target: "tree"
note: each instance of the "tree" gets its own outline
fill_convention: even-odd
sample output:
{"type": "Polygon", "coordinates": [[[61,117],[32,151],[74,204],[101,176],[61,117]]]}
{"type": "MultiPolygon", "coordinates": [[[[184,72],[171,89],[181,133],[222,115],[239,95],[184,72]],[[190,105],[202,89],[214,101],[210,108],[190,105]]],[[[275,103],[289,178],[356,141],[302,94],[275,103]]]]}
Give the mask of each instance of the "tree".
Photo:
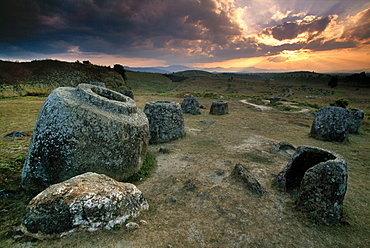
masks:
{"type": "Polygon", "coordinates": [[[125,81],[127,80],[127,78],[125,72],[126,72],[124,68],[125,67],[119,64],[115,64],[113,69],[120,74],[125,81]]]}
{"type": "Polygon", "coordinates": [[[329,83],[328,81],[328,86],[331,86],[329,87],[334,88],[338,86],[338,82],[339,80],[337,76],[332,76],[330,79],[329,83]]]}

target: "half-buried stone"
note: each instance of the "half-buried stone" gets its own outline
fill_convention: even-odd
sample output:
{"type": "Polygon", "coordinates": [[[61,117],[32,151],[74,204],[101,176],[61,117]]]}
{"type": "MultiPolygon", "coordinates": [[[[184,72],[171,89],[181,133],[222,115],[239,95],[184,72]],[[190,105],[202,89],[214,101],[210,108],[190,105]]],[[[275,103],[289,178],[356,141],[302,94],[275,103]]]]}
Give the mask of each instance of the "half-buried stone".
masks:
{"type": "Polygon", "coordinates": [[[348,173],[347,164],[341,155],[320,148],[305,146],[300,146],[293,155],[292,158],[285,168],[281,171],[275,179],[274,184],[278,187],[287,191],[298,191],[297,194],[296,208],[299,210],[310,212],[315,219],[320,223],[331,225],[340,222],[342,215],[343,202],[347,187],[348,173]]]}
{"type": "Polygon", "coordinates": [[[76,88],[66,87],[60,87],[53,91],[46,100],[38,117],[22,174],[22,186],[27,189],[40,191],[53,184],[64,181],[74,176],[89,172],[94,172],[104,174],[119,181],[126,179],[140,170],[146,153],[149,139],[149,123],[144,113],[136,107],[135,101],[128,97],[111,90],[88,84],[80,84],[76,88]]]}
{"type": "Polygon", "coordinates": [[[178,139],[185,135],[185,131],[183,114],[179,103],[171,101],[155,101],[151,102],[147,102],[144,108],[144,112],[149,120],[150,138],[150,143],[163,143],[178,139]]]}

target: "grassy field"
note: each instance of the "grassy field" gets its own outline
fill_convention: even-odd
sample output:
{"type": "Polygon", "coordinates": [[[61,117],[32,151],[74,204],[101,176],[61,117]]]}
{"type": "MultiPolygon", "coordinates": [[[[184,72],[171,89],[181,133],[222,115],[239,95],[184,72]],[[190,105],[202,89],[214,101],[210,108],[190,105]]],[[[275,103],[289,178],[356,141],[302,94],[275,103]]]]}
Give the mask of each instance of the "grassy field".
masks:
{"type": "Polygon", "coordinates": [[[170,100],[181,103],[184,96],[197,96],[201,105],[205,106],[200,116],[184,115],[187,135],[183,139],[160,145],[151,145],[148,150],[156,156],[157,167],[150,177],[139,183],[138,187],[149,202],[150,210],[141,214],[138,219],[147,220],[148,226],[131,232],[123,228],[114,231],[82,232],[56,240],[37,241],[22,236],[15,228],[21,224],[27,202],[33,197],[20,188],[21,171],[31,137],[9,138],[4,136],[14,131],[24,131],[31,134],[39,112],[46,97],[21,97],[0,99],[0,190],[5,189],[11,196],[0,200],[0,247],[282,247],[370,247],[370,186],[369,182],[370,168],[370,129],[369,110],[370,89],[340,86],[333,89],[324,84],[312,83],[301,83],[218,77],[191,77],[181,82],[173,82],[159,74],[128,72],[125,87],[133,90],[138,107],[142,109],[147,101],[170,100]],[[320,147],[341,154],[349,164],[349,183],[344,205],[344,222],[332,227],[318,225],[305,214],[294,210],[292,197],[286,193],[278,191],[271,186],[271,182],[289,160],[273,152],[272,145],[284,140],[296,146],[305,145],[320,147]],[[364,109],[366,115],[359,134],[351,134],[348,142],[341,143],[320,141],[308,137],[314,116],[296,111],[291,107],[280,112],[275,105],[270,111],[263,111],[240,101],[245,99],[251,102],[262,105],[264,100],[278,96],[282,98],[284,105],[308,109],[314,111],[321,106],[326,106],[337,98],[347,98],[350,102],[349,107],[364,109]],[[260,197],[250,193],[241,180],[233,174],[233,168],[236,163],[243,163],[268,191],[268,196],[260,197]],[[209,116],[209,108],[215,99],[227,100],[229,104],[229,114],[224,116],[209,116]],[[170,154],[163,154],[158,152],[160,147],[169,148],[170,154]],[[210,126],[204,124],[207,119],[216,123],[210,126]]]}

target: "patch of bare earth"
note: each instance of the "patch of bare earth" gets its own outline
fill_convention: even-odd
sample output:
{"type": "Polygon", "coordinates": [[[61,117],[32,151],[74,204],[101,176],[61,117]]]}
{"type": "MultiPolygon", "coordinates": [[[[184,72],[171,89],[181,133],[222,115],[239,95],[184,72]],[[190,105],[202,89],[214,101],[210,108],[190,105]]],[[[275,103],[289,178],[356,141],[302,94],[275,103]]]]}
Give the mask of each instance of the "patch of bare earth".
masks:
{"type": "MultiPolygon", "coordinates": [[[[347,193],[345,211],[350,225],[340,225],[332,227],[319,226],[310,220],[306,214],[296,212],[293,208],[293,201],[289,194],[278,191],[271,186],[271,182],[287,163],[288,158],[272,151],[274,145],[281,141],[289,142],[296,146],[309,145],[321,147],[342,154],[347,160],[351,168],[354,162],[361,166],[361,161],[355,161],[362,155],[354,152],[351,157],[345,155],[349,145],[319,141],[309,138],[308,134],[313,119],[301,114],[291,115],[276,111],[262,111],[254,106],[237,101],[229,101],[229,114],[222,116],[208,115],[209,109],[202,110],[201,116],[185,115],[186,137],[166,144],[151,145],[149,149],[156,155],[158,165],[153,175],[137,185],[149,202],[150,210],[141,214],[135,221],[144,220],[149,223],[137,230],[129,231],[122,228],[116,231],[100,231],[93,233],[76,233],[58,240],[44,241],[29,244],[38,247],[253,247],[363,247],[370,245],[369,236],[369,226],[363,226],[363,221],[358,218],[369,218],[368,204],[354,200],[358,207],[364,208],[362,216],[355,216],[351,214],[354,210],[349,206],[358,189],[351,189],[351,182],[347,193]],[[240,163],[249,168],[252,174],[269,193],[265,196],[260,196],[250,192],[244,183],[234,172],[235,163],[240,163]],[[159,152],[159,148],[168,148],[170,153],[159,152]]],[[[159,98],[140,96],[137,104],[142,107],[147,101],[158,100],[176,100],[180,103],[181,99],[159,98]]],[[[366,137],[356,137],[351,141],[353,145],[363,142],[366,137]]],[[[208,99],[200,99],[200,104],[210,107],[212,100],[208,99]]],[[[359,171],[350,169],[350,177],[359,176],[359,171]]],[[[369,186],[365,186],[364,197],[369,197],[369,186]]],[[[15,244],[20,247],[25,244],[15,244]]]]}

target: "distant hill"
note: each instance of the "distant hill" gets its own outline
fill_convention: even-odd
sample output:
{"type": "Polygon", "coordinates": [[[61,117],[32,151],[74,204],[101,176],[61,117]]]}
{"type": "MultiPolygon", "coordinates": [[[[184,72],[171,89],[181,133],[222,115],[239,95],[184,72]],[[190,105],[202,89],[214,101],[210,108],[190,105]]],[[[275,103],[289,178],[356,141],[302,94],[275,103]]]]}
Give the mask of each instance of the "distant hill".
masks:
{"type": "Polygon", "coordinates": [[[173,75],[184,77],[209,77],[216,76],[214,75],[216,74],[205,71],[199,70],[185,70],[187,71],[176,72],[178,73],[173,73],[173,75]]]}
{"type": "Polygon", "coordinates": [[[170,65],[172,66],[162,67],[133,67],[125,66],[125,69],[132,71],[139,72],[160,73],[161,74],[168,74],[176,72],[188,70],[192,70],[193,68],[185,66],[179,65],[170,65]]]}
{"type": "Polygon", "coordinates": [[[88,83],[96,81],[105,83],[106,86],[112,88],[116,88],[124,83],[124,81],[121,75],[109,67],[100,66],[91,64],[87,61],[83,63],[77,62],[72,63],[55,60],[44,60],[28,62],[9,62],[0,60],[0,85],[38,84],[58,86],[75,86],[81,83],[88,83]]]}
{"type": "Polygon", "coordinates": [[[125,70],[127,70],[135,72],[143,72],[152,73],[167,74],[172,72],[165,70],[154,67],[132,67],[124,66],[125,70]]]}

